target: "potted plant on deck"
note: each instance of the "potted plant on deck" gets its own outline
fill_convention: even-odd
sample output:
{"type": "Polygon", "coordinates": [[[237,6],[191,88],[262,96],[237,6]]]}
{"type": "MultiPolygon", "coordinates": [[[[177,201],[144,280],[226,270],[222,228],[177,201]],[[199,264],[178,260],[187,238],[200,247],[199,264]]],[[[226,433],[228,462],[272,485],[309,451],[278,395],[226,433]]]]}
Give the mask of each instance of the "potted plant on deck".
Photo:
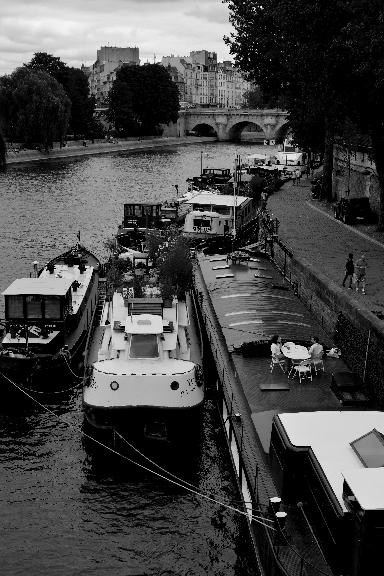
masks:
{"type": "Polygon", "coordinates": [[[160,289],[161,296],[163,299],[165,308],[169,308],[172,307],[173,298],[175,294],[175,290],[171,283],[169,281],[165,281],[165,282],[161,284],[160,289]]]}
{"type": "Polygon", "coordinates": [[[173,239],[169,243],[165,250],[163,250],[159,257],[159,263],[158,267],[159,273],[159,279],[162,285],[170,285],[172,288],[172,297],[176,295],[180,299],[185,299],[185,295],[192,285],[193,275],[193,267],[190,256],[190,251],[188,243],[182,236],[173,239]]]}

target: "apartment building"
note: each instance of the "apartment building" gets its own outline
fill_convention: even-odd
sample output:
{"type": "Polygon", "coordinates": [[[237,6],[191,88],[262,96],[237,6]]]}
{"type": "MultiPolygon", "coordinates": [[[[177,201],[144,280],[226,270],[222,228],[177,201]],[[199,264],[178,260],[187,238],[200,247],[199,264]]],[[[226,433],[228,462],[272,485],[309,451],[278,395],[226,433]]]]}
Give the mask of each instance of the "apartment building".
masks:
{"type": "Polygon", "coordinates": [[[207,107],[211,105],[226,108],[237,108],[242,105],[244,92],[252,89],[252,84],[245,80],[241,72],[229,61],[218,63],[216,53],[204,50],[191,52],[189,56],[172,56],[163,57],[161,62],[162,66],[171,66],[179,72],[179,81],[182,76],[185,84],[184,92],[179,87],[179,92],[184,94],[183,100],[195,105],[207,107]]]}
{"type": "Polygon", "coordinates": [[[97,60],[93,65],[88,67],[82,66],[82,71],[87,75],[90,88],[90,93],[95,96],[98,105],[105,103],[109,91],[116,78],[116,73],[119,68],[124,65],[140,65],[139,52],[139,47],[131,48],[127,47],[123,48],[117,47],[103,46],[97,52],[97,60]]]}

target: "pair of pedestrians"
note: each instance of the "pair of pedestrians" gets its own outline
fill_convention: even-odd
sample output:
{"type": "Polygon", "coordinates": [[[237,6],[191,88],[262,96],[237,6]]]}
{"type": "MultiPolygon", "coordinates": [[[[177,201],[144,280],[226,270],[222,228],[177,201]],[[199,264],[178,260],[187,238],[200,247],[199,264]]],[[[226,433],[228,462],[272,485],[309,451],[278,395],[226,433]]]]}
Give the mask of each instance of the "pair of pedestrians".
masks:
{"type": "Polygon", "coordinates": [[[293,175],[293,185],[300,186],[300,183],[302,174],[300,169],[298,168],[296,168],[293,172],[292,177],[293,175]]]}
{"type": "Polygon", "coordinates": [[[351,252],[346,262],[345,271],[345,275],[342,284],[344,288],[347,280],[349,277],[349,289],[352,289],[352,283],[355,283],[356,292],[359,292],[360,283],[362,287],[362,293],[365,294],[366,274],[367,267],[367,263],[364,253],[354,264],[353,255],[351,252]]]}

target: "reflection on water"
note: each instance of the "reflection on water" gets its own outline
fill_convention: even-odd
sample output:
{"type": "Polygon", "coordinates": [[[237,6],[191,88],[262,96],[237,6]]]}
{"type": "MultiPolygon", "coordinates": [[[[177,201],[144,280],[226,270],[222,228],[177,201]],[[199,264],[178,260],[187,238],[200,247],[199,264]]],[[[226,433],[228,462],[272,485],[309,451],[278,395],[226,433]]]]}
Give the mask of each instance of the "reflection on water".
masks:
{"type": "MultiPolygon", "coordinates": [[[[0,405],[0,459],[2,467],[0,478],[0,512],[3,529],[1,563],[1,576],[142,575],[211,575],[240,576],[256,573],[242,517],[203,499],[168,480],[97,447],[91,447],[80,432],[83,422],[79,390],[59,405],[48,404],[49,411],[29,400],[22,402],[14,398],[0,405]]],[[[81,230],[81,241],[100,256],[104,255],[103,241],[114,233],[123,216],[123,203],[137,200],[160,201],[174,197],[174,184],[179,184],[180,194],[187,190],[186,178],[199,174],[201,158],[204,166],[231,167],[236,153],[250,153],[262,148],[249,145],[207,144],[111,156],[101,156],[7,168],[6,174],[0,174],[0,193],[2,208],[0,214],[1,236],[0,287],[3,291],[15,278],[28,275],[35,259],[43,263],[75,242],[77,231],[81,230]]],[[[193,453],[181,449],[158,458],[164,467],[219,501],[234,504],[237,496],[225,447],[218,437],[219,422],[212,403],[208,400],[205,407],[203,433],[198,450],[193,453]]],[[[116,447],[126,456],[150,469],[155,468],[121,443],[116,447]]]]}

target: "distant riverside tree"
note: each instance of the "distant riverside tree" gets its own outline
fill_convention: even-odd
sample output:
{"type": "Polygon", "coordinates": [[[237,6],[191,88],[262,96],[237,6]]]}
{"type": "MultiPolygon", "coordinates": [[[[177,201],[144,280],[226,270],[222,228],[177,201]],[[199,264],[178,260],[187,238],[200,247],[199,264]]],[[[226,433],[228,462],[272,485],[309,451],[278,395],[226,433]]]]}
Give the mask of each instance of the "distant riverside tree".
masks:
{"type": "Polygon", "coordinates": [[[343,137],[352,121],[361,132],[371,136],[374,157],[380,186],[380,202],[379,229],[384,230],[384,99],[384,69],[382,55],[384,51],[384,3],[379,0],[321,0],[241,0],[224,0],[229,4],[230,18],[236,32],[226,39],[239,67],[248,74],[249,79],[257,83],[265,95],[284,99],[289,121],[298,144],[304,147],[316,148],[324,137],[324,175],[322,196],[332,201],[332,170],[334,134],[343,137]]]}
{"type": "Polygon", "coordinates": [[[80,69],[68,66],[57,57],[43,52],[37,52],[29,63],[23,65],[28,69],[45,71],[55,78],[63,87],[67,95],[71,102],[71,112],[69,124],[69,130],[75,137],[87,135],[98,130],[94,118],[95,101],[94,97],[90,96],[88,80],[86,76],[80,69]]]}
{"type": "Polygon", "coordinates": [[[47,149],[56,141],[62,141],[67,132],[71,104],[62,86],[48,73],[38,70],[33,70],[23,67],[18,69],[9,76],[0,77],[0,112],[7,135],[13,140],[21,139],[29,144],[34,143],[42,144],[47,149]]]}
{"type": "Polygon", "coordinates": [[[108,102],[109,109],[107,114],[109,121],[114,123],[116,129],[123,135],[133,135],[137,134],[148,135],[154,135],[159,134],[161,130],[160,125],[177,121],[179,108],[179,96],[177,87],[167,70],[159,64],[146,64],[142,66],[123,66],[116,72],[116,79],[109,93],[108,102]]]}
{"type": "Polygon", "coordinates": [[[226,0],[231,14],[230,18],[236,32],[226,40],[237,63],[261,89],[266,98],[282,99],[289,114],[288,119],[292,127],[297,129],[302,118],[301,128],[295,135],[297,143],[302,146],[310,144],[314,134],[314,148],[321,133],[325,134],[324,143],[324,181],[323,196],[332,199],[332,188],[333,135],[342,125],[345,119],[349,94],[345,84],[348,57],[345,50],[340,51],[334,40],[340,36],[340,30],[348,24],[347,0],[336,1],[332,0],[268,0],[226,0]]]}
{"type": "Polygon", "coordinates": [[[276,99],[266,98],[263,94],[260,87],[256,86],[253,90],[246,91],[243,95],[243,103],[242,108],[249,109],[269,109],[277,107],[277,103],[276,99]]]}

